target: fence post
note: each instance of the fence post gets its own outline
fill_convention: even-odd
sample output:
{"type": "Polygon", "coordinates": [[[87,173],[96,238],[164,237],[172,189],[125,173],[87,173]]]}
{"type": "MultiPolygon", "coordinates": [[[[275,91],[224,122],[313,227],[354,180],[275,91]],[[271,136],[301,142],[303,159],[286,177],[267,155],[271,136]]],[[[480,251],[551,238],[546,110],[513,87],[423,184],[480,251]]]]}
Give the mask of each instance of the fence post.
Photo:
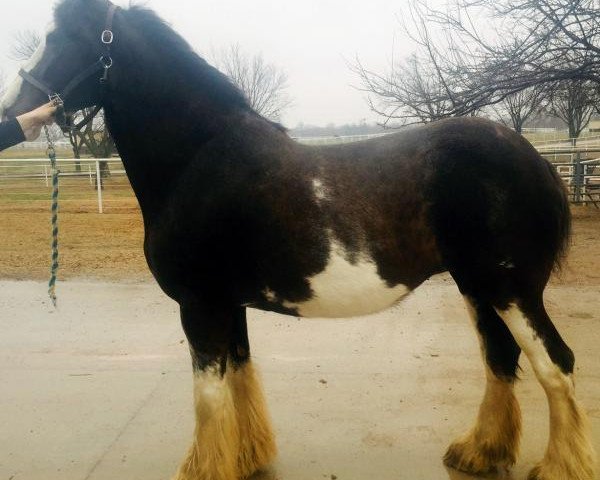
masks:
{"type": "Polygon", "coordinates": [[[574,159],[573,166],[573,174],[574,196],[574,203],[580,203],[582,199],[582,189],[584,181],[584,165],[581,164],[581,153],[577,152],[574,159]]]}
{"type": "Polygon", "coordinates": [[[96,180],[98,196],[98,203],[99,213],[102,214],[103,212],[102,189],[102,183],[100,171],[100,164],[99,160],[95,159],[96,169],[96,180]]]}

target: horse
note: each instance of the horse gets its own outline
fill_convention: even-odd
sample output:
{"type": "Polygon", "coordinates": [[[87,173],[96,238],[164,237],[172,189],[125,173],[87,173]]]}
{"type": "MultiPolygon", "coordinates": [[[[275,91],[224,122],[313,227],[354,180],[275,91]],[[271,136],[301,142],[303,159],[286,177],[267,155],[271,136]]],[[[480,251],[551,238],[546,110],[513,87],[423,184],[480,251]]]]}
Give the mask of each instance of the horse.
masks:
{"type": "Polygon", "coordinates": [[[451,468],[478,474],[510,467],[516,462],[521,434],[521,414],[514,391],[520,354],[523,350],[548,398],[551,431],[545,455],[528,476],[533,480],[593,480],[596,461],[585,412],[576,399],[573,380],[574,354],[558,333],[544,307],[543,292],[552,272],[559,266],[568,246],[571,220],[565,188],[555,170],[523,137],[500,125],[477,117],[448,119],[354,144],[313,147],[294,142],[282,127],[260,116],[226,77],[193,51],[187,42],[153,12],[142,7],[118,8],[106,0],[61,0],[55,8],[54,21],[39,48],[3,97],[1,115],[13,117],[41,103],[47,94],[61,94],[67,111],[101,105],[141,210],[145,231],[144,252],[151,272],[164,292],[180,304],[182,326],[189,344],[193,374],[196,424],[192,446],[175,473],[175,480],[238,480],[270,465],[277,451],[259,377],[251,359],[246,320],[247,307],[303,317],[342,317],[366,315],[394,305],[434,274],[449,272],[463,296],[480,343],[486,375],[485,394],[474,426],[449,446],[443,461],[451,468]]]}

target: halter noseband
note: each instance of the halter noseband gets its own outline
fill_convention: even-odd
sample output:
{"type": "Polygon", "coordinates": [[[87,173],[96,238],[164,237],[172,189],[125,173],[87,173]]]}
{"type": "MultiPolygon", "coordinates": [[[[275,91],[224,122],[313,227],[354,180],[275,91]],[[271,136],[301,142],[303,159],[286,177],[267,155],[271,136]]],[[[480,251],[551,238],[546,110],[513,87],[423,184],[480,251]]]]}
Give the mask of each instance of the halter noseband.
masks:
{"type": "MultiPolygon", "coordinates": [[[[61,93],[57,92],[47,84],[37,79],[27,71],[20,69],[19,75],[30,84],[46,94],[59,108],[64,106],[64,100],[84,81],[96,72],[103,71],[103,74],[99,81],[101,85],[105,85],[108,79],[108,73],[113,64],[111,53],[111,46],[113,42],[114,36],[112,29],[114,15],[118,7],[110,2],[105,27],[101,35],[101,41],[104,46],[104,51],[98,60],[86,68],[72,79],[66,86],[61,93]]],[[[94,115],[88,115],[77,127],[79,128],[89,122],[102,107],[97,106],[94,111],[94,115]]],[[[68,126],[65,118],[65,121],[57,122],[61,128],[68,126]]],[[[64,109],[61,115],[64,117],[64,109]]]]}

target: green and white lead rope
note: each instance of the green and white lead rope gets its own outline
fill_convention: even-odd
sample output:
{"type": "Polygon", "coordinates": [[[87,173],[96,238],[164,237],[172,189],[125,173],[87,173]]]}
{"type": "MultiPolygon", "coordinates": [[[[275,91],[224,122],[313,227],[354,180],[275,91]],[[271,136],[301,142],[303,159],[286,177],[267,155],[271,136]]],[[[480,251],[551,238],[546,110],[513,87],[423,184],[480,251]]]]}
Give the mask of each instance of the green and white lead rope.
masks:
{"type": "Polygon", "coordinates": [[[51,256],[51,273],[48,288],[48,294],[54,306],[57,306],[56,286],[57,274],[59,266],[58,258],[59,254],[58,249],[58,207],[59,185],[59,171],[57,167],[56,157],[56,153],[53,142],[50,136],[47,125],[44,128],[47,139],[47,153],[50,160],[52,179],[52,193],[51,216],[52,231],[51,256]]]}

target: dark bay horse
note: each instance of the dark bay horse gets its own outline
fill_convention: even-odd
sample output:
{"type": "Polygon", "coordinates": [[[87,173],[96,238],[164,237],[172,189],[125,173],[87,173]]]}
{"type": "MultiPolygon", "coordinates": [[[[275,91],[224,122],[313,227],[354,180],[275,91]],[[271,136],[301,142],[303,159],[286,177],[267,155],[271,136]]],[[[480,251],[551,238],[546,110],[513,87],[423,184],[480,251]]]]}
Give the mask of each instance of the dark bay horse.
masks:
{"type": "Polygon", "coordinates": [[[175,478],[179,480],[235,480],[247,477],[271,462],[276,450],[261,388],[251,361],[246,322],[247,306],[299,316],[342,317],[367,314],[389,307],[434,274],[449,271],[463,295],[479,338],[487,375],[485,395],[474,427],[450,446],[444,459],[447,465],[467,472],[484,473],[516,463],[522,419],[514,391],[520,353],[524,351],[547,395],[550,412],[550,436],[546,454],[529,476],[538,480],[593,480],[595,459],[585,414],[575,397],[573,378],[574,356],[553,325],[543,305],[543,289],[569,243],[570,217],[565,190],[553,168],[520,136],[495,123],[479,119],[453,119],[352,145],[312,148],[295,143],[281,127],[259,116],[226,78],[191,50],[187,43],[153,13],[143,8],[117,9],[105,0],[62,0],[55,10],[55,21],[40,48],[2,100],[3,115],[15,116],[44,101],[44,92],[62,92],[68,110],[101,104],[142,211],[145,228],[145,252],[149,267],[163,290],[181,305],[181,318],[192,356],[196,418],[195,439],[175,478]]]}

